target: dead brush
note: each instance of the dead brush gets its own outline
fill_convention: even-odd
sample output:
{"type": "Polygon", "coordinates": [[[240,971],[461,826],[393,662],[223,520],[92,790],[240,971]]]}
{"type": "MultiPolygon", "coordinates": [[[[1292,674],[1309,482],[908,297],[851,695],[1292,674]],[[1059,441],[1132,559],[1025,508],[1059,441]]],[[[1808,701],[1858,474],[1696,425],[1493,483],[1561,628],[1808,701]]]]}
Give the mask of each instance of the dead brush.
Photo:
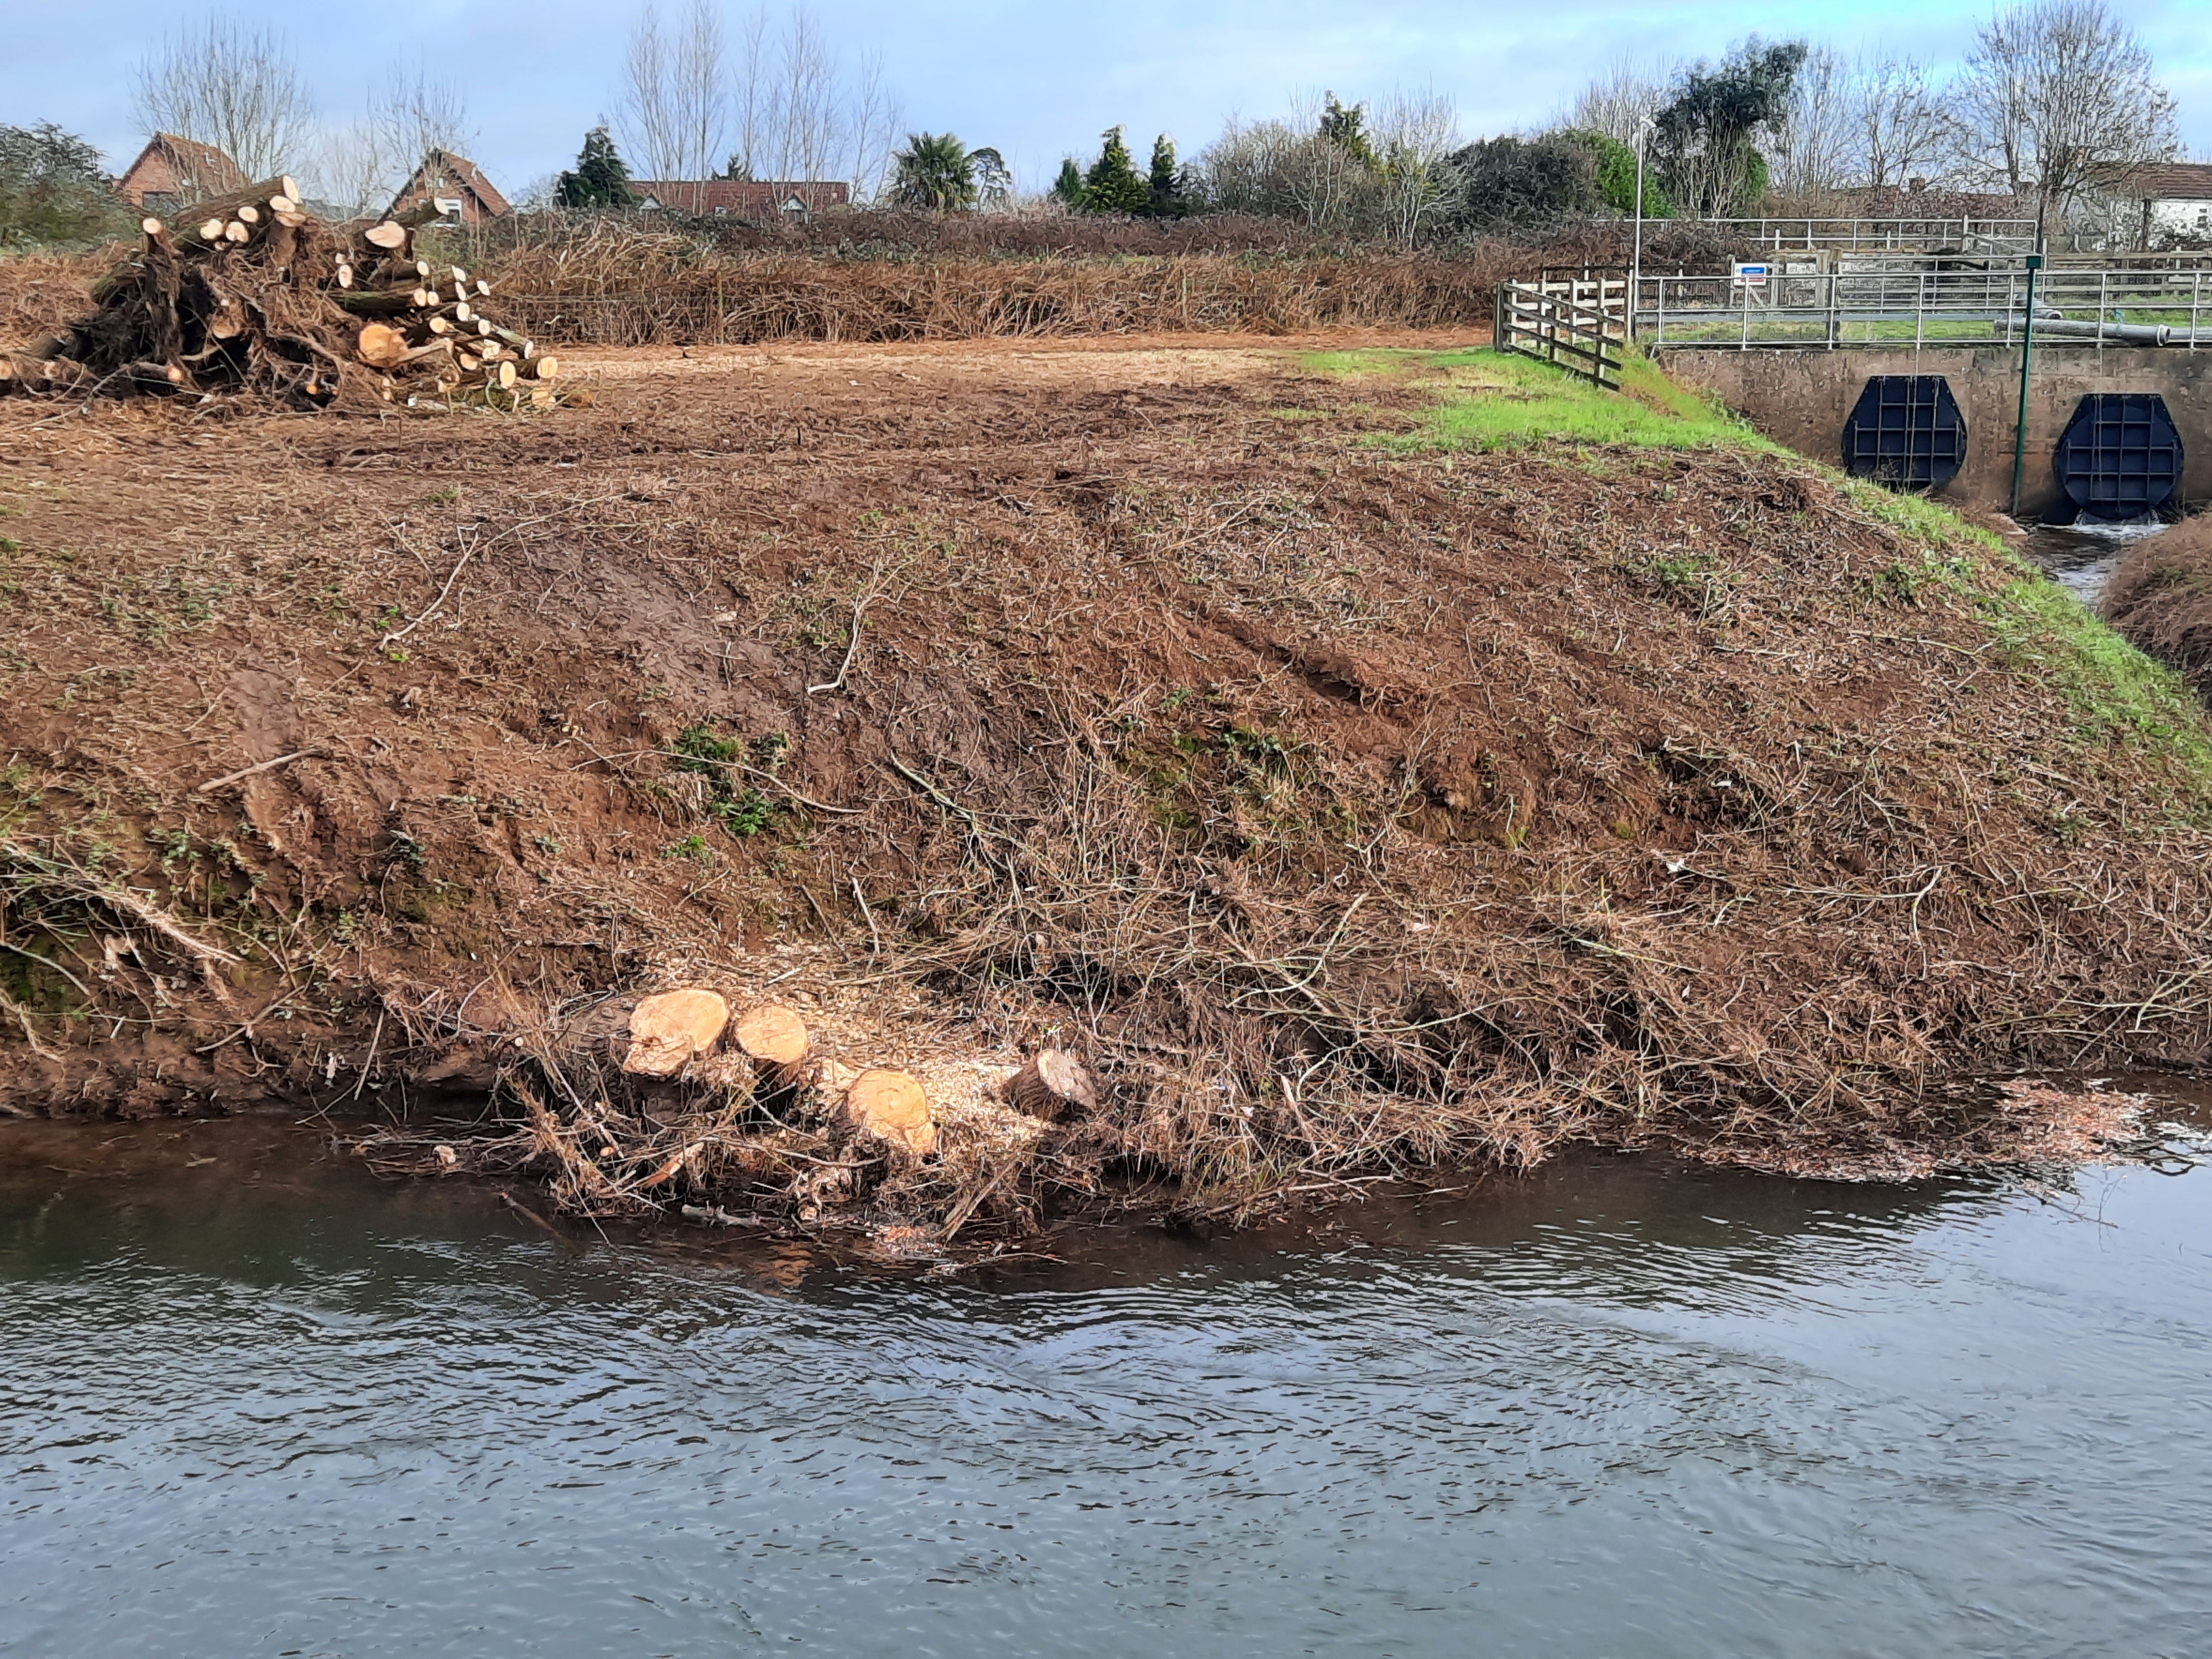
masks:
{"type": "Polygon", "coordinates": [[[2201,696],[2212,699],[2212,518],[2199,516],[2138,544],[2123,559],[2110,578],[2100,606],[2101,612],[2124,636],[2147,653],[2176,669],[2201,696]]]}

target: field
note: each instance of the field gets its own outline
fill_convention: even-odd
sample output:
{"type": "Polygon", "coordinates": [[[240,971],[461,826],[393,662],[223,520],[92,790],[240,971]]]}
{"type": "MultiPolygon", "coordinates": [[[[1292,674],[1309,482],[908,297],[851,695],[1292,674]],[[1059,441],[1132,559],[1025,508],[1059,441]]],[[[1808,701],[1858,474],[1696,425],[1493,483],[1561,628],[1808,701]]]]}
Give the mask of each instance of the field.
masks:
{"type": "Polygon", "coordinates": [[[133,1115],[306,1102],[388,1121],[361,1144],[392,1167],[524,1170],[600,1214],[720,1204],[797,1226],[855,1218],[1017,1231],[1053,1204],[1102,1198],[1208,1213],[1464,1163],[1534,1161],[1565,1140],[1673,1146],[1778,1167],[1890,1176],[2066,1146],[2072,1107],[1978,1081],[2013,1067],[2200,1062],[2212,1037],[2203,865],[2212,752],[2194,699],[1973,529],[1778,453],[1644,368],[1618,401],[1438,333],[631,351],[578,361],[592,404],[533,416],[359,418],[0,404],[0,569],[12,625],[0,647],[5,1109],[133,1115]],[[940,1105],[941,1157],[865,1170],[805,1111],[769,1125],[708,1085],[641,1095],[605,1067],[592,1021],[671,983],[797,1007],[837,1061],[912,1066],[940,1105]],[[1083,1052],[1104,1085],[1096,1113],[1048,1125],[997,1103],[995,1078],[1041,1042],[1083,1052]]]}

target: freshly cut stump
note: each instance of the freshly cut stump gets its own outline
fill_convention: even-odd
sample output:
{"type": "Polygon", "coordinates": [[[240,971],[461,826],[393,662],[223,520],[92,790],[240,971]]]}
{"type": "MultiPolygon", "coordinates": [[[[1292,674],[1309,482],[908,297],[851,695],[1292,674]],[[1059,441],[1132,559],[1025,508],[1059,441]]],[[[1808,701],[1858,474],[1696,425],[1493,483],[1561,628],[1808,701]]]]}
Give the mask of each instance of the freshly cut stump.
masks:
{"type": "Polygon", "coordinates": [[[1030,1115],[1045,1120],[1057,1119],[1072,1109],[1085,1112],[1095,1111],[1097,1103],[1095,1081],[1089,1071],[1073,1054],[1060,1048],[1043,1048],[1007,1080],[1003,1090],[1008,1103],[1030,1115]]]}
{"type": "Polygon", "coordinates": [[[924,1157],[936,1148],[937,1134],[932,1107],[920,1080],[903,1070],[874,1068],[861,1073],[846,1093],[846,1117],[855,1129],[914,1158],[924,1157]]]}
{"type": "Polygon", "coordinates": [[[684,988],[647,997],[636,1006],[629,1018],[631,1045],[622,1066],[625,1073],[651,1077],[673,1076],[696,1055],[710,1051],[720,1038],[730,1018],[727,1003],[718,994],[701,988],[684,988]]]}
{"type": "Polygon", "coordinates": [[[810,1036],[805,1024],[794,1011],[781,1006],[765,1005],[749,1010],[738,1022],[734,1038],[738,1048],[752,1064],[757,1084],[764,1091],[784,1091],[798,1087],[805,1079],[810,1036]]]}

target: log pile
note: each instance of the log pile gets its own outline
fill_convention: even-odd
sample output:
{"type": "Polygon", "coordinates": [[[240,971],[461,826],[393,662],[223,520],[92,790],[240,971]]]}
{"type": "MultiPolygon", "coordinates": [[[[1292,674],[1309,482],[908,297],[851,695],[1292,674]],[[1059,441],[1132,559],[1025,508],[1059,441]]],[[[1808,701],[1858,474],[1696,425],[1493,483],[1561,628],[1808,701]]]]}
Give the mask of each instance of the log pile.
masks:
{"type": "Polygon", "coordinates": [[[557,361],[484,313],[490,284],[460,268],[416,257],[416,232],[436,215],[428,204],[393,218],[349,226],[332,225],[304,210],[295,182],[281,176],[198,204],[171,219],[143,219],[143,247],[94,285],[95,311],[25,352],[0,352],[0,392],[262,397],[294,409],[472,404],[504,408],[547,405],[554,401],[557,361]]]}
{"type": "MultiPolygon", "coordinates": [[[[856,1068],[825,1048],[796,1007],[765,1003],[736,1012],[720,991],[685,985],[637,998],[599,1000],[543,1027],[518,1022],[489,1086],[521,1109],[458,1131],[454,1125],[399,1125],[362,1135],[356,1149],[384,1170],[501,1176],[528,1173],[545,1176],[556,1206],[575,1215],[637,1218],[677,1212],[729,1225],[871,1228],[936,1216],[935,1238],[947,1242],[981,1210],[990,1220],[1031,1213],[1022,1172],[1046,1149],[1095,1133],[1103,1100],[1096,1077],[1075,1053],[1048,1047],[1012,1070],[973,1059],[914,1072],[884,1063],[856,1068]]],[[[478,1064],[477,1051],[467,1048],[416,1076],[447,1081],[478,1064]]]]}

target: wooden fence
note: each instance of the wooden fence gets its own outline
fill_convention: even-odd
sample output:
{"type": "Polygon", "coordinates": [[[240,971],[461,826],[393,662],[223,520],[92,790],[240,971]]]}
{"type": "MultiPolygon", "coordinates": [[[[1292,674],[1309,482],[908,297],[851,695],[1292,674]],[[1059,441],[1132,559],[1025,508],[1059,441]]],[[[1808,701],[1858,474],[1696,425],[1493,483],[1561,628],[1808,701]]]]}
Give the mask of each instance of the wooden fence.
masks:
{"type": "Polygon", "coordinates": [[[1553,363],[1609,390],[1620,390],[1626,332],[1627,281],[1605,271],[1586,269],[1577,275],[1546,270],[1536,283],[1505,283],[1498,290],[1494,327],[1497,349],[1521,353],[1553,363]]]}

